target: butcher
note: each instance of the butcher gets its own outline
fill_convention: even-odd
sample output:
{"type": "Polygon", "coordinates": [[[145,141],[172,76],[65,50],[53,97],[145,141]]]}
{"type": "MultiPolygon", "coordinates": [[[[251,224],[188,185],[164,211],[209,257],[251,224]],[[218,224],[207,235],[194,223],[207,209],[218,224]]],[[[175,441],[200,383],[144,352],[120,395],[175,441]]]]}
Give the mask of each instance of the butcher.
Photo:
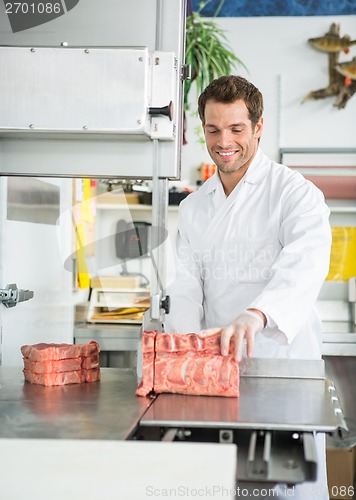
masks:
{"type": "MultiPolygon", "coordinates": [[[[221,353],[226,356],[232,337],[235,345],[235,358],[240,361],[243,356],[276,358],[321,359],[321,322],[314,307],[321,287],[328,273],[331,242],[329,211],[321,191],[299,173],[273,161],[265,155],[259,144],[263,129],[263,95],[253,84],[242,77],[229,75],[218,78],[209,84],[198,99],[198,110],[204,132],[207,150],[217,167],[216,172],[195,192],[189,195],[180,205],[176,252],[176,278],[167,291],[171,298],[171,311],[166,317],[165,331],[175,333],[197,332],[202,335],[221,334],[221,353]]],[[[317,435],[318,459],[318,481],[295,486],[293,498],[327,500],[328,496],[325,461],[325,440],[323,435],[317,435]]],[[[290,497],[292,493],[281,486],[277,498],[290,497]]]]}

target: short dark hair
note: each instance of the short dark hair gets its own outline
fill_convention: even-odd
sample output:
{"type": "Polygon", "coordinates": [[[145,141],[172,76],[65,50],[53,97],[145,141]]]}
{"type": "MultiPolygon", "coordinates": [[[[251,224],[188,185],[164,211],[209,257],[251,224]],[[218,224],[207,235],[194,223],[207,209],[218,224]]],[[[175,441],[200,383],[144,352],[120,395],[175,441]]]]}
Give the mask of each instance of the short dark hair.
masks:
{"type": "Polygon", "coordinates": [[[255,126],[262,115],[263,111],[263,97],[260,91],[250,82],[243,77],[232,75],[226,75],[214,80],[207,86],[198,99],[198,110],[200,118],[204,124],[205,120],[205,107],[208,100],[213,100],[217,102],[230,104],[240,99],[244,101],[249,113],[249,118],[252,123],[253,127],[255,126]]]}

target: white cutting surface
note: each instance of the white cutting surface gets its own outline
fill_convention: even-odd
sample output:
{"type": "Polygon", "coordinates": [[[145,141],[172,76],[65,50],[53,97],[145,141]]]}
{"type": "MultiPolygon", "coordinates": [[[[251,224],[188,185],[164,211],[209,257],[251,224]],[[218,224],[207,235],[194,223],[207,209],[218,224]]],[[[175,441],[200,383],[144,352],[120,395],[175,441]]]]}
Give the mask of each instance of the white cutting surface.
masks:
{"type": "Polygon", "coordinates": [[[189,443],[81,440],[22,439],[0,439],[0,494],[1,500],[133,500],[143,500],[149,498],[165,498],[169,497],[228,499],[234,499],[237,448],[234,444],[189,443]]]}

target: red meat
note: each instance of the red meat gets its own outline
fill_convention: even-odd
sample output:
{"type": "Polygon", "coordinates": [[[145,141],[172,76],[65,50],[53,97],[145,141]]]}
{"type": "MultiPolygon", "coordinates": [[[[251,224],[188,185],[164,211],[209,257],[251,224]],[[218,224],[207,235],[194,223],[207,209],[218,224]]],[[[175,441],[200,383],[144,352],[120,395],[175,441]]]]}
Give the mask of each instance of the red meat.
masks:
{"type": "Polygon", "coordinates": [[[89,357],[93,355],[97,354],[100,352],[99,345],[96,341],[91,341],[90,343],[86,344],[77,344],[80,346],[81,350],[80,355],[83,357],[89,357]]]}
{"type": "Polygon", "coordinates": [[[27,370],[23,370],[25,380],[34,384],[49,386],[64,385],[69,384],[82,383],[82,370],[73,371],[69,371],[57,373],[35,373],[27,370]]]}
{"type": "Polygon", "coordinates": [[[78,343],[77,345],[71,344],[56,344],[38,343],[40,344],[29,345],[25,345],[21,347],[21,351],[24,357],[29,359],[31,361],[39,361],[58,360],[70,358],[78,358],[81,354],[81,347],[78,343]]]}
{"type": "Polygon", "coordinates": [[[31,361],[27,358],[24,358],[24,369],[38,374],[47,373],[57,373],[64,372],[81,370],[82,366],[82,360],[81,356],[76,358],[73,358],[57,360],[39,361],[31,361]]]}
{"type": "Polygon", "coordinates": [[[153,390],[154,380],[154,376],[155,342],[156,334],[155,330],[150,332],[144,332],[142,339],[142,354],[143,358],[142,365],[142,379],[140,384],[135,393],[139,396],[144,396],[153,390]]]}
{"type": "Polygon", "coordinates": [[[97,354],[92,354],[91,356],[85,357],[81,357],[82,362],[81,367],[87,369],[99,368],[99,353],[95,353],[97,354]]]}
{"type": "Polygon", "coordinates": [[[220,356],[220,334],[204,337],[194,334],[175,334],[148,332],[144,332],[142,341],[143,359],[142,381],[137,389],[136,394],[143,397],[152,391],[158,393],[167,392],[194,395],[222,396],[237,397],[239,393],[239,367],[232,354],[235,346],[231,345],[229,356],[220,356]]]}
{"type": "Polygon", "coordinates": [[[90,383],[92,382],[96,382],[100,381],[100,370],[99,368],[95,368],[93,369],[82,369],[81,374],[82,372],[82,382],[90,383]]]}
{"type": "Polygon", "coordinates": [[[42,343],[31,345],[25,345],[21,347],[21,351],[24,357],[29,359],[31,361],[39,361],[58,360],[72,358],[76,358],[82,356],[87,357],[99,352],[99,344],[95,341],[93,341],[88,344],[52,344],[42,343]]]}
{"type": "Polygon", "coordinates": [[[75,345],[67,344],[45,344],[25,345],[21,347],[21,351],[24,356],[24,371],[25,380],[35,384],[39,384],[49,386],[100,381],[99,354],[99,344],[93,341],[88,344],[79,344],[75,345]]]}

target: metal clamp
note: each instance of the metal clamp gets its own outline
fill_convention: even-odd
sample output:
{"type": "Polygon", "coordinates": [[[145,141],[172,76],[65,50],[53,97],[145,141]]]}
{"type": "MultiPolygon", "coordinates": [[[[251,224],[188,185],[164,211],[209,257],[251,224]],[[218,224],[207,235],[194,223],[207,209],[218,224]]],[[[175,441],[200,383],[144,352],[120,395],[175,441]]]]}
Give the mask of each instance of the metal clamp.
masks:
{"type": "Polygon", "coordinates": [[[18,302],[22,302],[31,299],[34,295],[34,291],[18,289],[16,284],[8,284],[4,289],[0,289],[0,302],[8,308],[16,306],[18,302]]]}

